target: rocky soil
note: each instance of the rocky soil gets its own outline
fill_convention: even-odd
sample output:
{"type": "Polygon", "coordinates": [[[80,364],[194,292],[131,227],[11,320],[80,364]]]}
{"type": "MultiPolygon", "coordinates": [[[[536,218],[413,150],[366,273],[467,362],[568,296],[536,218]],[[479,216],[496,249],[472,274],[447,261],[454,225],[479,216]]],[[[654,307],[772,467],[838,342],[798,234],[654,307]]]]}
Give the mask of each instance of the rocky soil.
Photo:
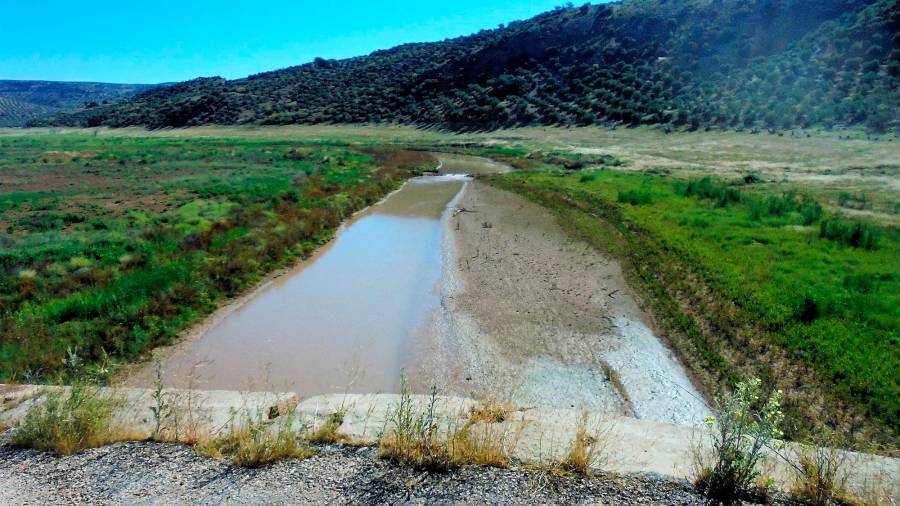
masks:
{"type": "Polygon", "coordinates": [[[120,443],[66,458],[58,458],[45,453],[0,446],[0,504],[35,505],[60,504],[257,504],[264,503],[297,504],[650,504],[681,505],[704,504],[703,499],[688,482],[668,481],[651,477],[604,478],[562,477],[543,472],[481,468],[464,468],[445,473],[432,473],[399,467],[378,459],[374,448],[323,447],[317,456],[304,461],[292,460],[257,469],[246,469],[197,455],[191,448],[182,445],[151,443],[120,443]]]}

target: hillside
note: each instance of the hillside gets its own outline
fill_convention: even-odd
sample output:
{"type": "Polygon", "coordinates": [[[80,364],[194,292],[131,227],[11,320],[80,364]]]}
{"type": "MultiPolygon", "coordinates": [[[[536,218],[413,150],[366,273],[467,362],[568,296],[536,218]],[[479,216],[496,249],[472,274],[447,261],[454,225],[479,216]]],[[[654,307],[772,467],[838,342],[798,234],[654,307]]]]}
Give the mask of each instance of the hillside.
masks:
{"type": "Polygon", "coordinates": [[[207,124],[262,124],[400,122],[463,131],[537,124],[670,124],[676,127],[767,128],[862,125],[877,131],[898,127],[900,113],[900,6],[890,0],[723,0],[625,0],[619,3],[560,8],[525,21],[442,42],[405,45],[361,57],[338,61],[318,59],[312,63],[235,80],[203,78],[147,92],[121,104],[54,118],[56,124],[167,127],[207,124]]]}
{"type": "Polygon", "coordinates": [[[92,107],[119,102],[151,87],[153,85],[144,85],[68,82],[0,80],[0,127],[16,127],[23,126],[28,122],[60,111],[92,107]]]}

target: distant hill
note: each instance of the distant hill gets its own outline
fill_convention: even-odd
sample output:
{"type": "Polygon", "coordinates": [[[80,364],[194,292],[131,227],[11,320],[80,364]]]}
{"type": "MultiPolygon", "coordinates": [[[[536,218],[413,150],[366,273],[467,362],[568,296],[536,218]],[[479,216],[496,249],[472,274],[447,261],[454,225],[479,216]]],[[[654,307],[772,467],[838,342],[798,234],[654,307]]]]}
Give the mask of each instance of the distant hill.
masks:
{"type": "Polygon", "coordinates": [[[0,80],[0,127],[14,127],[23,126],[28,122],[54,113],[116,103],[154,86],[145,85],[69,82],[35,81],[0,80]]]}
{"type": "Polygon", "coordinates": [[[120,104],[55,117],[55,124],[168,127],[210,124],[253,124],[395,122],[457,130],[481,130],[523,125],[664,124],[679,128],[782,128],[857,125],[880,131],[900,126],[900,5],[894,0],[625,0],[618,3],[560,8],[533,18],[468,36],[434,43],[410,44],[347,60],[325,60],[239,79],[203,78],[148,91],[120,104]]]}

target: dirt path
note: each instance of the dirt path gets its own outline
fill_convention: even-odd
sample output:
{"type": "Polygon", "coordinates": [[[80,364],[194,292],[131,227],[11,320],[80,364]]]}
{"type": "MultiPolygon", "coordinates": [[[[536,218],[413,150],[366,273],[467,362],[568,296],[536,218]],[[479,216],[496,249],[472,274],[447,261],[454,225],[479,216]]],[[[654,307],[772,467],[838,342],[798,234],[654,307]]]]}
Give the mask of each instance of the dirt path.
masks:
{"type": "Polygon", "coordinates": [[[449,211],[446,218],[447,235],[442,293],[442,313],[434,318],[429,344],[419,351],[420,377],[434,376],[449,389],[470,396],[493,396],[522,404],[582,408],[682,424],[698,424],[710,411],[672,354],[654,336],[649,318],[643,313],[625,282],[619,265],[581,242],[571,241],[549,211],[520,197],[477,181],[470,182],[451,206],[463,212],[449,211]]]}

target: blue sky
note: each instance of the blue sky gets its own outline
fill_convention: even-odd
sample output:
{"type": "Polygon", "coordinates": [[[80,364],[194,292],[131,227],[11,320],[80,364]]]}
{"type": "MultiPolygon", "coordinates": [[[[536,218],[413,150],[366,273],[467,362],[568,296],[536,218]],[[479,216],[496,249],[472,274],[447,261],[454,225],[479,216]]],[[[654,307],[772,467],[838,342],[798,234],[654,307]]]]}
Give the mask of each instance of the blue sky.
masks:
{"type": "Polygon", "coordinates": [[[219,76],[234,78],[311,61],[314,57],[339,58],[360,55],[406,42],[432,41],[470,33],[518,19],[524,19],[564,3],[558,0],[459,0],[442,2],[401,0],[389,2],[348,0],[338,1],[293,1],[169,0],[119,1],[0,0],[0,79],[27,79],[145,83],[180,81],[199,76],[219,76]]]}

